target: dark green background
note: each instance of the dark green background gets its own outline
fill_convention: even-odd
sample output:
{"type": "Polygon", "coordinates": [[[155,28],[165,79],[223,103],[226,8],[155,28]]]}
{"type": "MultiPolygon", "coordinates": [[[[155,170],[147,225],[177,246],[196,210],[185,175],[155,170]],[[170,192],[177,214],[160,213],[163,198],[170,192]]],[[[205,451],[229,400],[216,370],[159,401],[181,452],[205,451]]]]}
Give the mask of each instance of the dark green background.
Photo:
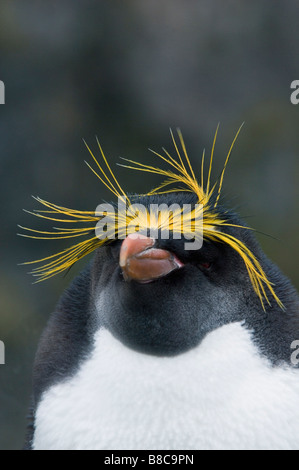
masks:
{"type": "Polygon", "coordinates": [[[0,366],[0,449],[17,449],[22,447],[31,386],[31,369],[39,335],[60,294],[86,260],[74,268],[66,277],[61,276],[34,286],[26,268],[17,266],[20,262],[46,256],[65,247],[65,243],[27,240],[16,236],[18,224],[37,228],[37,220],[21,211],[38,207],[30,195],[37,195],[52,202],[77,209],[94,210],[101,201],[110,197],[84,163],[89,158],[82,142],[83,136],[96,151],[95,134],[99,138],[123,185],[131,192],[149,190],[157,180],[114,166],[119,156],[155,163],[147,148],[160,149],[162,145],[171,150],[169,127],[182,129],[194,168],[198,170],[203,147],[210,150],[215,129],[220,120],[221,126],[215,156],[214,179],[218,175],[233,137],[243,120],[245,125],[233,152],[224,186],[227,199],[257,229],[274,237],[259,236],[264,250],[299,287],[297,254],[298,234],[299,107],[290,103],[290,83],[299,78],[298,48],[299,38],[298,24],[299,10],[298,0],[250,0],[202,0],[98,1],[60,0],[0,0],[0,79],[6,84],[6,104],[0,107],[1,241],[0,296],[1,300],[0,339],[6,344],[6,366],[0,366]]]}

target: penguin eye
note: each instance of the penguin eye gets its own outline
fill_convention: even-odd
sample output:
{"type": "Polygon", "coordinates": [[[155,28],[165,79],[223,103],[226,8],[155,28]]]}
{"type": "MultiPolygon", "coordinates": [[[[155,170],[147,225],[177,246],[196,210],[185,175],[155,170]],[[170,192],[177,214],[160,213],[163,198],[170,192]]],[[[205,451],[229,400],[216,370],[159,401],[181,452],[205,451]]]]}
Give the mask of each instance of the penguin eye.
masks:
{"type": "Polygon", "coordinates": [[[121,242],[120,244],[119,240],[114,240],[110,245],[110,251],[114,260],[118,262],[120,250],[121,242]]]}
{"type": "Polygon", "coordinates": [[[206,271],[209,270],[210,270],[210,269],[212,265],[212,263],[207,261],[199,263],[199,268],[206,271]]]}

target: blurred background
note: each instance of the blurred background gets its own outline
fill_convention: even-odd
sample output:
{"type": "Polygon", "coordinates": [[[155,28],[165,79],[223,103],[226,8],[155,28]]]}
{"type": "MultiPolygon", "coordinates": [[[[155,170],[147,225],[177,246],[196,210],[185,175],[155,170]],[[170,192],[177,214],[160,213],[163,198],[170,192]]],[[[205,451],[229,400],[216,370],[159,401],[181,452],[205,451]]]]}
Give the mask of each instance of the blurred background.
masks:
{"type": "Polygon", "coordinates": [[[0,106],[1,242],[0,291],[0,338],[6,345],[6,365],[0,365],[0,449],[19,449],[23,446],[31,387],[31,369],[39,336],[60,295],[87,260],[77,264],[66,277],[61,275],[40,284],[34,284],[26,266],[17,266],[21,262],[45,257],[69,245],[59,241],[35,241],[16,236],[17,224],[36,228],[41,226],[39,220],[23,212],[39,207],[31,194],[67,207],[93,211],[100,202],[111,197],[83,162],[90,159],[82,141],[84,137],[97,156],[96,134],[121,182],[131,192],[149,190],[157,181],[149,176],[136,174],[115,165],[121,156],[155,164],[155,157],[148,152],[148,146],[158,151],[163,146],[172,152],[169,128],[181,127],[193,166],[199,171],[202,149],[210,151],[217,122],[221,124],[215,155],[214,178],[218,176],[235,133],[244,120],[245,125],[235,146],[225,180],[224,192],[231,206],[236,207],[249,224],[273,237],[258,236],[264,250],[299,287],[298,261],[299,197],[298,181],[299,167],[299,106],[290,104],[291,82],[299,78],[298,39],[299,0],[250,0],[189,0],[185,2],[174,0],[128,1],[78,0],[0,0],[0,78],[6,86],[6,104],[0,106]]]}

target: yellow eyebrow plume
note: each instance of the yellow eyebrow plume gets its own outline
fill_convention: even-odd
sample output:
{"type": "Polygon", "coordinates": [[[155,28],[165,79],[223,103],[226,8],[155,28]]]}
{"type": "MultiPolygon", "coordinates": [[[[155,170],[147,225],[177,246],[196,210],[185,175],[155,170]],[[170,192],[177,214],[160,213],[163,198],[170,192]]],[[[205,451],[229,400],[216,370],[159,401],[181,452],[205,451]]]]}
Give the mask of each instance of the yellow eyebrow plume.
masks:
{"type": "MultiPolygon", "coordinates": [[[[221,230],[225,227],[236,227],[247,230],[251,228],[231,224],[218,211],[225,173],[234,145],[243,126],[238,131],[229,149],[219,180],[213,186],[211,182],[213,162],[219,126],[218,124],[213,141],[206,183],[204,179],[204,171],[205,151],[202,153],[199,184],[192,167],[181,131],[177,129],[178,143],[171,129],[170,132],[176,156],[171,156],[169,152],[163,148],[161,153],[151,150],[154,155],[162,162],[167,165],[168,169],[161,168],[127,159],[121,159],[125,162],[119,166],[138,171],[157,174],[163,178],[159,186],[150,191],[145,195],[167,194],[180,191],[187,191],[196,195],[198,204],[202,205],[203,233],[203,239],[228,245],[240,256],[246,267],[250,281],[265,311],[265,303],[270,304],[269,293],[283,310],[283,304],[275,293],[274,286],[267,277],[259,261],[246,245],[241,240],[221,230]]],[[[61,239],[81,237],[85,237],[84,240],[60,252],[38,260],[22,264],[41,264],[31,271],[37,282],[45,280],[68,269],[80,259],[109,242],[111,233],[107,233],[107,238],[100,239],[95,236],[95,228],[100,219],[95,211],[81,211],[68,208],[51,203],[39,198],[35,198],[42,206],[42,210],[37,210],[33,212],[25,211],[32,215],[54,222],[69,224],[75,224],[72,228],[68,227],[64,228],[53,227],[53,231],[45,231],[32,229],[20,226],[25,232],[21,236],[37,239],[61,239]]],[[[86,162],[88,166],[101,182],[111,193],[125,204],[126,208],[131,207],[125,214],[109,213],[109,217],[114,218],[115,226],[115,238],[121,238],[136,230],[134,206],[120,184],[111,168],[100,144],[97,138],[98,145],[103,162],[102,166],[98,161],[85,141],[86,147],[96,166],[96,171],[90,164],[86,162]]],[[[168,221],[170,230],[181,233],[182,229],[181,220],[182,210],[176,210],[169,219],[163,212],[154,221],[147,210],[143,213],[138,213],[138,223],[139,229],[147,228],[149,222],[162,230],[168,221]]],[[[196,209],[192,209],[192,227],[196,218],[196,209]]]]}

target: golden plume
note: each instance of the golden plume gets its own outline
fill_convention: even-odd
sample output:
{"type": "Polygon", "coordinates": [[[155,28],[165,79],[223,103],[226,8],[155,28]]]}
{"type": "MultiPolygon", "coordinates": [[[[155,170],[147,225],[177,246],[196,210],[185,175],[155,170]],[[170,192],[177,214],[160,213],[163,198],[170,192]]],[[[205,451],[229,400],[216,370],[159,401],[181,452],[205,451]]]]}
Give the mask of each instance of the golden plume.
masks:
{"type": "MultiPolygon", "coordinates": [[[[75,224],[75,228],[54,228],[51,232],[35,230],[19,226],[29,234],[20,234],[26,237],[38,239],[58,239],[82,237],[86,239],[60,252],[39,260],[27,262],[22,264],[41,264],[30,272],[37,278],[36,282],[40,282],[68,269],[76,262],[88,254],[115,238],[123,238],[127,235],[136,231],[136,225],[140,231],[153,225],[158,229],[162,229],[167,226],[174,233],[182,233],[182,209],[177,209],[172,215],[160,213],[155,220],[147,210],[138,214],[136,224],[136,210],[115,176],[97,138],[98,145],[104,165],[100,164],[87,144],[85,144],[96,165],[96,169],[86,162],[90,169],[113,194],[123,202],[128,210],[123,214],[116,214],[112,211],[105,214],[114,220],[114,234],[107,232],[106,237],[101,239],[96,236],[95,229],[100,218],[95,211],[80,211],[67,208],[50,203],[40,198],[34,198],[47,209],[32,212],[26,211],[33,215],[50,221],[75,224]]],[[[120,166],[139,171],[157,174],[165,178],[160,185],[149,192],[146,196],[184,191],[196,194],[198,206],[191,211],[191,219],[190,232],[194,234],[195,221],[201,211],[203,239],[228,245],[239,254],[245,265],[254,290],[260,299],[263,309],[265,300],[270,306],[269,292],[280,307],[284,308],[274,290],[274,286],[268,279],[259,261],[246,245],[242,241],[220,229],[224,227],[236,227],[246,230],[253,230],[249,228],[229,223],[217,210],[221,194],[225,172],[231,153],[242,127],[238,131],[231,145],[225,161],[223,169],[217,182],[211,187],[211,177],[215,146],[219,128],[219,124],[215,133],[212,147],[206,184],[204,182],[204,166],[205,152],[203,152],[201,164],[201,183],[197,180],[190,162],[181,131],[178,129],[179,146],[171,130],[171,136],[175,151],[176,157],[172,157],[168,151],[163,148],[163,154],[151,150],[156,156],[169,166],[167,170],[125,159],[126,164],[120,166]]]]}

